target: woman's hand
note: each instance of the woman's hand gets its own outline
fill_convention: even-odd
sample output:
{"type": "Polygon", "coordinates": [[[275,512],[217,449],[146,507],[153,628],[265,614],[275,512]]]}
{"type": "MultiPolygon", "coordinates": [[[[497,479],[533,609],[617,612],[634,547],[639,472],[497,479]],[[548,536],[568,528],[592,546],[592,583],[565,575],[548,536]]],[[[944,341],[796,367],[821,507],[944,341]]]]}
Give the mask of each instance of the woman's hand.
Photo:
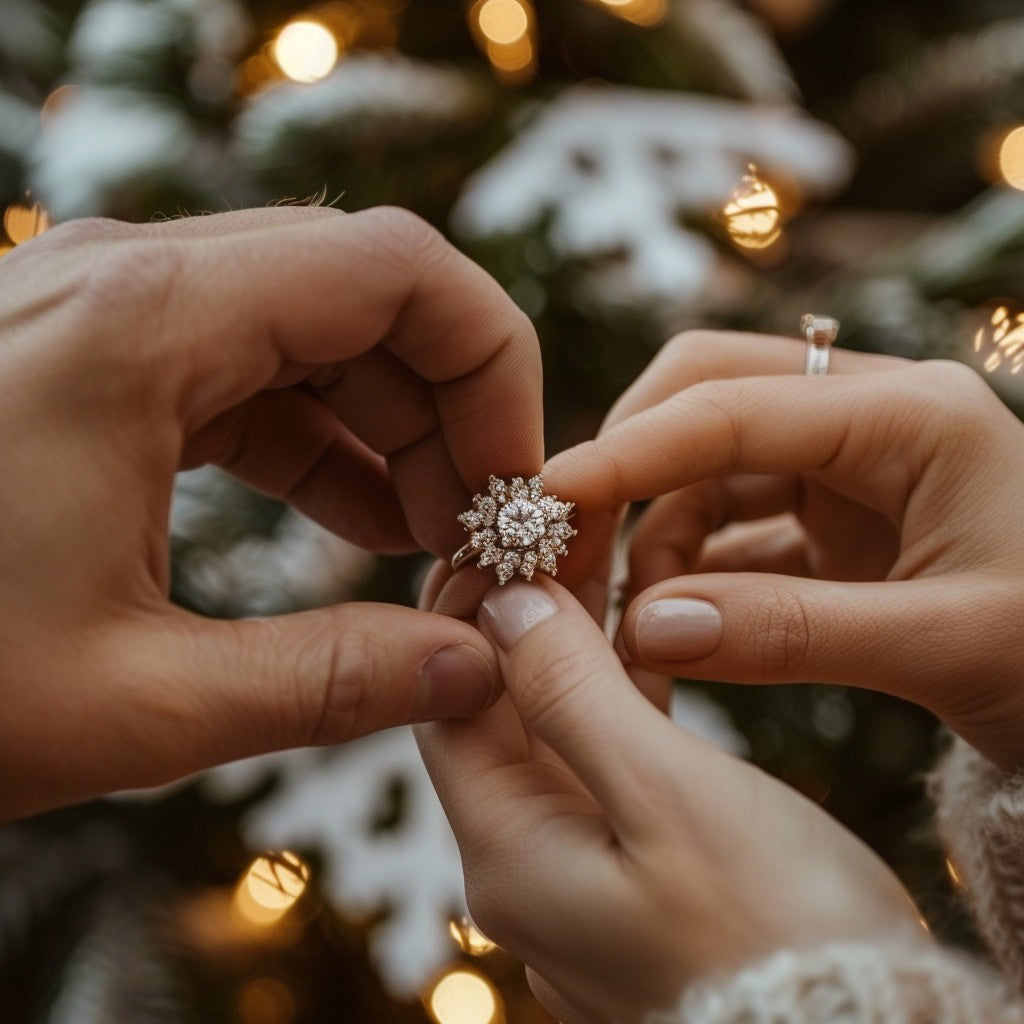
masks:
{"type": "MultiPolygon", "coordinates": [[[[869,686],[928,707],[995,763],[1008,770],[1024,764],[1024,673],[1016,639],[1024,610],[1024,533],[1017,523],[1024,505],[1024,428],[972,369],[950,362],[913,363],[889,357],[834,351],[828,377],[800,376],[804,347],[792,339],[695,331],[672,341],[615,407],[600,438],[554,457],[545,480],[580,505],[580,539],[587,519],[606,524],[624,502],[654,498],[632,535],[630,596],[621,635],[630,658],[652,670],[693,678],[755,683],[813,681],[869,686]]],[[[599,528],[574,559],[599,558],[599,528]]]]}
{"type": "Polygon", "coordinates": [[[887,867],[858,840],[805,798],[758,770],[679,729],[639,693],[589,613],[554,581],[541,577],[534,584],[518,581],[489,590],[480,609],[479,624],[496,648],[507,695],[477,719],[417,727],[420,747],[462,849],[470,910],[479,928],[531,967],[534,991],[562,1024],[629,1024],[652,1008],[672,1006],[685,984],[735,969],[783,947],[814,946],[825,941],[876,937],[910,928],[925,937],[910,899],[887,867]]]}
{"type": "Polygon", "coordinates": [[[379,209],[347,216],[327,209],[276,208],[137,226],[99,220],[68,224],[16,249],[0,262],[0,598],[0,819],[119,788],[159,783],[220,761],[281,747],[340,740],[397,723],[476,712],[498,692],[493,653],[469,625],[405,608],[356,604],[263,620],[224,623],[193,615],[168,604],[168,512],[177,469],[214,461],[264,492],[283,498],[343,536],[374,550],[453,552],[464,537],[456,516],[490,473],[533,474],[543,462],[540,359],[533,327],[496,284],[411,213],[379,209]]]}

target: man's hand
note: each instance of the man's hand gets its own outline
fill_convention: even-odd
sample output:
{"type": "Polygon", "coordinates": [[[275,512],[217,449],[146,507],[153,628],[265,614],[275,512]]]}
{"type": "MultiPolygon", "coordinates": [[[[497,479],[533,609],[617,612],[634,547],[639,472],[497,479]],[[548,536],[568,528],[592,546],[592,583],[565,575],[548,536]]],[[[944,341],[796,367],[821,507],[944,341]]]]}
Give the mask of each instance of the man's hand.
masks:
{"type": "Polygon", "coordinates": [[[349,216],[325,209],[277,208],[138,226],[98,220],[68,224],[18,248],[0,262],[0,687],[0,819],[120,788],[160,783],[221,761],[287,746],[334,742],[401,722],[475,713],[499,691],[492,651],[465,623],[401,607],[355,604],[263,620],[211,621],[168,603],[168,510],[175,471],[214,461],[258,489],[286,500],[346,538],[377,551],[429,550],[446,558],[463,542],[456,515],[490,474],[532,474],[542,463],[541,358],[532,326],[492,280],[411,213],[383,208],[349,216]]]}

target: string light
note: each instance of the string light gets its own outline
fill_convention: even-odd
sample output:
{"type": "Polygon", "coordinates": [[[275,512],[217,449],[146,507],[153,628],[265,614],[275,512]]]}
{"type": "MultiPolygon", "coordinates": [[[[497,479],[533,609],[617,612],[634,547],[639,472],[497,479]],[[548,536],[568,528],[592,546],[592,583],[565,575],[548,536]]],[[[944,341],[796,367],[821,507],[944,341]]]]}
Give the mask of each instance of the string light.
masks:
{"type": "Polygon", "coordinates": [[[1024,126],[1013,129],[1006,134],[999,146],[998,159],[999,172],[1003,180],[1013,187],[1024,191],[1024,126]]]}
{"type": "Polygon", "coordinates": [[[457,968],[442,976],[433,988],[426,1001],[428,1011],[436,1024],[500,1024],[503,1017],[500,997],[492,984],[477,972],[462,968],[457,968]]]}
{"type": "Polygon", "coordinates": [[[945,865],[950,878],[954,885],[959,886],[961,885],[961,879],[958,871],[954,863],[951,858],[946,858],[945,865]]]}
{"type": "Polygon", "coordinates": [[[271,925],[281,919],[296,903],[306,890],[310,875],[309,867],[298,855],[289,851],[277,853],[267,853],[257,858],[252,862],[236,888],[234,903],[236,910],[250,922],[260,925],[271,925]]]}
{"type": "Polygon", "coordinates": [[[510,84],[518,84],[531,78],[536,69],[536,19],[531,0],[477,0],[470,10],[470,25],[478,45],[488,58],[498,76],[510,84]]]}
{"type": "Polygon", "coordinates": [[[758,176],[756,167],[751,163],[722,211],[727,231],[733,243],[744,249],[757,250],[765,249],[777,241],[782,233],[782,220],[778,197],[774,190],[758,176]]]}
{"type": "Polygon", "coordinates": [[[479,956],[487,954],[497,948],[496,944],[479,931],[468,917],[463,917],[449,922],[449,932],[453,940],[461,951],[472,956],[479,956]]]}
{"type": "Polygon", "coordinates": [[[667,0],[592,0],[600,6],[619,17],[634,24],[646,27],[652,26],[662,21],[667,12],[667,0]]]}
{"type": "Polygon", "coordinates": [[[14,203],[6,208],[3,218],[3,228],[7,238],[0,237],[0,256],[10,251],[16,246],[43,233],[51,226],[50,216],[44,207],[37,203],[14,203]]]}
{"type": "Polygon", "coordinates": [[[340,52],[337,38],[327,27],[318,21],[302,19],[290,22],[281,29],[272,45],[272,53],[275,61],[285,76],[294,81],[302,83],[311,83],[326,77],[334,68],[339,58],[340,52]]]}
{"type": "Polygon", "coordinates": [[[999,306],[992,312],[989,324],[979,328],[974,337],[974,352],[980,355],[986,352],[983,364],[984,370],[989,373],[993,373],[1005,363],[1009,368],[1011,374],[1018,374],[1024,366],[1024,313],[1011,314],[1007,306],[999,306]]]}

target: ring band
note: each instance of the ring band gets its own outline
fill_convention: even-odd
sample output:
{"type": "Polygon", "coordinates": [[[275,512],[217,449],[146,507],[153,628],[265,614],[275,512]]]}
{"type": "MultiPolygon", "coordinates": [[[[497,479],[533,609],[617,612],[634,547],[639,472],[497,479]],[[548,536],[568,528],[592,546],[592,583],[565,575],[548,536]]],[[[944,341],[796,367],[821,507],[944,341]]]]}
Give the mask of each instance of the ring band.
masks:
{"type": "Polygon", "coordinates": [[[807,313],[801,319],[801,328],[807,343],[805,366],[805,375],[827,375],[829,368],[831,346],[836,339],[839,329],[839,321],[829,316],[807,313]]]}

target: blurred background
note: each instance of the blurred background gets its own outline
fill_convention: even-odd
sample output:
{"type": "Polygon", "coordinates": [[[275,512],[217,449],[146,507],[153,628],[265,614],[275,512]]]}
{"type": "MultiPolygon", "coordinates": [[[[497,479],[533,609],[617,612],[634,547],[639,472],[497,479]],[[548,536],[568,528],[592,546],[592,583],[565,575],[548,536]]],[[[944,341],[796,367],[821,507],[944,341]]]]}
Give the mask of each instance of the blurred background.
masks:
{"type": "MultiPolygon", "coordinates": [[[[674,331],[697,324],[795,333],[806,310],[838,316],[841,345],[917,358],[943,356],[972,364],[1018,415],[1024,410],[1024,96],[1024,11],[1019,0],[346,0],[310,5],[280,0],[1,0],[0,5],[0,255],[58,222],[91,214],[140,221],[274,203],[328,203],[349,211],[386,202],[416,210],[494,274],[537,325],[545,356],[549,453],[592,435],[609,405],[674,331]]],[[[301,751],[229,766],[160,793],[124,795],[0,828],[0,1020],[3,1024],[396,1022],[450,1024],[543,1024],[517,964],[466,920],[458,855],[407,730],[396,730],[334,750],[301,751]]],[[[931,928],[952,942],[971,942],[952,897],[956,882],[931,841],[920,778],[936,753],[937,728],[925,713],[867,691],[808,686],[747,689],[680,680],[674,717],[809,794],[878,849],[914,891],[931,928]]],[[[207,616],[265,615],[354,597],[413,603],[425,560],[373,557],[217,472],[205,469],[181,475],[172,512],[173,599],[207,616]]]]}

